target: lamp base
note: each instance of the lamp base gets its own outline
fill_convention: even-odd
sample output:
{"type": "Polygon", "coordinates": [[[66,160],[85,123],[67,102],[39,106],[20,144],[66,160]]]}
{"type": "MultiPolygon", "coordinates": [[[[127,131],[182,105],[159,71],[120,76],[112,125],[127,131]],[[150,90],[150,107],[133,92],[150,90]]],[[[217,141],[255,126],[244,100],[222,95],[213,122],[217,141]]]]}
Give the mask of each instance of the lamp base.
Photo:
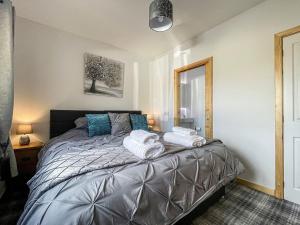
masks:
{"type": "Polygon", "coordinates": [[[22,135],[19,140],[19,144],[23,146],[25,145],[29,145],[30,143],[30,137],[27,135],[22,135]]]}

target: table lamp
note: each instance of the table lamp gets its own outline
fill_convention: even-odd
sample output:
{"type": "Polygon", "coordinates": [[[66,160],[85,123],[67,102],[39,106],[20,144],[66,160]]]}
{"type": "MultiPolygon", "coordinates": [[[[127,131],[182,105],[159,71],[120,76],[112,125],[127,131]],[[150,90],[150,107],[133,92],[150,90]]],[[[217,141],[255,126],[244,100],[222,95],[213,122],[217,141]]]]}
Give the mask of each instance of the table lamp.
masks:
{"type": "Polygon", "coordinates": [[[154,116],[152,115],[147,115],[148,124],[150,129],[154,129],[153,128],[155,124],[154,116]]]}
{"type": "Polygon", "coordinates": [[[20,135],[21,135],[19,140],[19,144],[22,145],[29,145],[30,143],[30,138],[28,134],[34,133],[33,132],[32,125],[30,124],[19,124],[17,128],[17,134],[20,135]]]}

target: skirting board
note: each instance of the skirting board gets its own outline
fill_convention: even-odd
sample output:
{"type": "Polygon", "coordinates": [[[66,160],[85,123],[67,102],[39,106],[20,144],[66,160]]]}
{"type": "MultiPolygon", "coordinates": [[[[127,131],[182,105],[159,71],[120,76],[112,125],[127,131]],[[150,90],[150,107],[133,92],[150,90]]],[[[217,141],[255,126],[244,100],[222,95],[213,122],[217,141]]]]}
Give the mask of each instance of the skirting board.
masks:
{"type": "Polygon", "coordinates": [[[272,196],[275,196],[275,190],[268,188],[258,184],[253,183],[249,181],[245,180],[241,178],[237,178],[237,183],[238,183],[245,186],[250,188],[264,193],[272,196]]]}

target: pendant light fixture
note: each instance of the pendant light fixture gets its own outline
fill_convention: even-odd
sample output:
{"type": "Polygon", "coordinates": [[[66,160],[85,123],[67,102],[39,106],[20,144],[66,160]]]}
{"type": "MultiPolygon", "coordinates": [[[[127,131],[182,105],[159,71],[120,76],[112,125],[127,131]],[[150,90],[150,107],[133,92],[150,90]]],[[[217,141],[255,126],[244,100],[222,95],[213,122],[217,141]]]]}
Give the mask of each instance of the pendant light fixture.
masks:
{"type": "Polygon", "coordinates": [[[151,29],[158,32],[162,32],[167,30],[171,28],[173,24],[173,7],[172,3],[168,0],[152,0],[154,1],[150,4],[149,15],[149,25],[151,29]]]}

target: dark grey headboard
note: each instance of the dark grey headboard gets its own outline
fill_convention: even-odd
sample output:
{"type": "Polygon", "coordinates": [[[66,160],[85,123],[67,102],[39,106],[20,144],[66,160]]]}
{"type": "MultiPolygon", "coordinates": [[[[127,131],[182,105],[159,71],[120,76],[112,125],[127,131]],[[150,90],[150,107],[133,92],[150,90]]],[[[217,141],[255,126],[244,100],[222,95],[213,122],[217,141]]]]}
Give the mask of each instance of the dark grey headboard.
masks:
{"type": "Polygon", "coordinates": [[[74,121],[79,117],[83,117],[87,114],[105,114],[109,112],[116,113],[123,113],[138,114],[142,114],[142,112],[141,111],[137,111],[117,110],[112,110],[98,111],[86,110],[88,111],[82,110],[50,110],[50,138],[52,138],[58,136],[75,127],[74,121]]]}

